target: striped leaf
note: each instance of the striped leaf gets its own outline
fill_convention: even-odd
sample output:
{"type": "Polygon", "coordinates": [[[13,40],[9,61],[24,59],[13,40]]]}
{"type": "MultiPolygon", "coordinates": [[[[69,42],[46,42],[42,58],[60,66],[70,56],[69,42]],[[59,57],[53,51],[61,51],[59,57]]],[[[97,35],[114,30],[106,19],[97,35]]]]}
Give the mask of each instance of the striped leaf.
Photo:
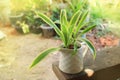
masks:
{"type": "Polygon", "coordinates": [[[30,68],[34,67],[36,65],[48,55],[49,53],[59,50],[59,48],[51,48],[41,53],[35,58],[30,66],[30,68]]]}
{"type": "Polygon", "coordinates": [[[82,38],[80,40],[86,43],[86,44],[89,48],[91,52],[91,55],[92,53],[94,60],[96,57],[96,51],[93,45],[88,39],[82,38]]]}
{"type": "Polygon", "coordinates": [[[55,29],[56,32],[60,37],[61,33],[59,29],[50,18],[43,14],[38,12],[35,13],[44,21],[48,24],[55,29]]]}
{"type": "Polygon", "coordinates": [[[82,16],[77,27],[76,32],[77,33],[78,33],[80,29],[84,27],[85,26],[82,26],[87,17],[88,13],[88,11],[86,11],[82,16]]]}
{"type": "Polygon", "coordinates": [[[61,28],[61,32],[62,32],[64,37],[64,41],[65,47],[67,47],[68,41],[68,24],[67,26],[68,23],[66,15],[67,17],[66,12],[65,10],[62,10],[60,16],[60,20],[61,28]]]}
{"type": "Polygon", "coordinates": [[[81,33],[81,35],[86,33],[96,27],[95,23],[94,25],[86,27],[81,33]]]}

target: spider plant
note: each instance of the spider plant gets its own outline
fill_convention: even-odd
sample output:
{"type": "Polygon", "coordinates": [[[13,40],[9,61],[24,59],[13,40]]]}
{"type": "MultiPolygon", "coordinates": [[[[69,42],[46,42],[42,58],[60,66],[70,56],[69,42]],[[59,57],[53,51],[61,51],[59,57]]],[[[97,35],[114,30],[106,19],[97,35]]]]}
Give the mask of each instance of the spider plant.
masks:
{"type": "Polygon", "coordinates": [[[95,25],[91,25],[84,29],[85,30],[80,31],[84,26],[90,24],[87,22],[85,22],[86,17],[87,19],[88,12],[89,11],[87,11],[83,13],[80,11],[79,10],[73,14],[72,19],[71,17],[70,21],[68,21],[66,13],[66,10],[62,9],[64,10],[61,10],[60,17],[60,21],[61,29],[59,29],[51,19],[45,15],[41,13],[37,12],[36,13],[39,17],[49,25],[53,27],[63,43],[63,46],[62,47],[52,48],[49,49],[42,52],[38,55],[30,66],[30,68],[34,67],[37,64],[43,59],[50,53],[61,49],[62,48],[73,49],[75,54],[77,50],[79,45],[78,42],[85,42],[86,44],[89,48],[94,58],[95,58],[96,54],[95,48],[94,47],[90,41],[88,39],[82,38],[82,35],[86,33],[95,27],[95,25]]]}

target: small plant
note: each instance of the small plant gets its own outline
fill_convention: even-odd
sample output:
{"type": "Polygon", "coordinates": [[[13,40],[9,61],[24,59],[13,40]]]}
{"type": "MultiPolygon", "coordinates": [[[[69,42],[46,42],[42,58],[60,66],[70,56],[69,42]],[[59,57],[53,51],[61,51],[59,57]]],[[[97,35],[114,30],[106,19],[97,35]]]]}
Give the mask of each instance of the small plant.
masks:
{"type": "Polygon", "coordinates": [[[82,45],[78,44],[80,42],[85,42],[86,44],[89,48],[94,58],[96,57],[96,52],[94,47],[91,42],[87,39],[86,38],[82,38],[82,35],[93,29],[96,26],[94,25],[95,24],[91,25],[87,22],[85,22],[85,18],[86,19],[89,12],[87,11],[83,13],[80,11],[79,10],[73,14],[72,18],[71,18],[69,22],[67,19],[66,10],[62,10],[60,16],[60,21],[61,29],[58,28],[50,18],[45,15],[41,13],[37,12],[36,13],[39,17],[49,25],[53,27],[56,32],[59,36],[63,43],[62,48],[61,46],[56,48],[51,48],[41,53],[39,53],[41,54],[37,56],[33,62],[30,67],[31,68],[33,67],[37,64],[43,59],[50,53],[57,50],[60,50],[61,48],[72,49],[75,51],[72,53],[73,55],[76,54],[77,49],[82,45]],[[85,25],[89,25],[88,27],[81,31],[80,31],[85,25]]]}
{"type": "Polygon", "coordinates": [[[30,26],[39,26],[43,23],[44,23],[41,19],[37,17],[34,11],[35,10],[32,10],[28,11],[24,11],[24,15],[23,19],[26,23],[27,24],[30,26]]]}
{"type": "Polygon", "coordinates": [[[83,11],[88,9],[88,4],[89,6],[88,1],[89,0],[67,0],[67,1],[69,5],[70,9],[72,9],[73,14],[74,13],[79,10],[83,11]]]}
{"type": "Polygon", "coordinates": [[[16,22],[19,24],[22,29],[23,33],[29,33],[29,26],[24,22],[18,22],[20,21],[16,22]]]}
{"type": "Polygon", "coordinates": [[[50,18],[52,18],[50,19],[54,21],[54,22],[59,20],[61,18],[57,15],[60,15],[60,9],[58,8],[56,8],[52,10],[52,14],[50,18]]]}

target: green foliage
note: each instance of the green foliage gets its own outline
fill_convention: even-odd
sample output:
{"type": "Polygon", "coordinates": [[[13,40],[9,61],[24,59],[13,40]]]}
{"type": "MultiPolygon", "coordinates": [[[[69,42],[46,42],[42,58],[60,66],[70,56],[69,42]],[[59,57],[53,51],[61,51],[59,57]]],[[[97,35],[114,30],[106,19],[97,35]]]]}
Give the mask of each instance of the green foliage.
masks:
{"type": "Polygon", "coordinates": [[[29,26],[24,22],[18,22],[20,21],[16,22],[19,24],[22,29],[23,33],[29,33],[29,26]]]}
{"type": "Polygon", "coordinates": [[[49,54],[49,53],[59,50],[59,48],[51,48],[43,52],[39,55],[37,56],[33,62],[30,67],[31,68],[37,64],[49,54]]]}
{"type": "Polygon", "coordinates": [[[91,6],[90,5],[91,10],[91,17],[92,21],[93,21],[98,24],[101,24],[103,21],[103,19],[107,19],[108,21],[119,22],[120,20],[120,15],[119,17],[120,11],[120,9],[119,11],[120,7],[120,1],[118,0],[109,0],[105,1],[101,0],[91,0],[91,4],[90,2],[91,6]]]}
{"type": "Polygon", "coordinates": [[[67,0],[68,6],[66,9],[67,11],[68,17],[68,21],[74,13],[80,10],[81,11],[83,12],[89,9],[89,5],[88,0],[67,0]]]}
{"type": "Polygon", "coordinates": [[[103,8],[102,10],[101,6],[99,2],[96,1],[98,0],[95,0],[94,5],[92,4],[90,5],[91,9],[90,14],[90,21],[93,22],[98,26],[100,26],[103,22],[104,17],[105,19],[103,12],[103,8]]]}
{"type": "Polygon", "coordinates": [[[91,0],[90,6],[91,10],[90,13],[91,11],[91,19],[90,17],[91,22],[95,22],[93,23],[97,24],[97,28],[98,30],[96,35],[98,36],[102,36],[106,34],[111,31],[111,32],[115,34],[117,33],[117,35],[119,35],[118,33],[120,33],[119,31],[119,27],[120,27],[118,24],[117,26],[115,25],[120,23],[120,0],[91,0]],[[104,23],[108,25],[107,26],[107,28],[105,28],[106,26],[103,25],[104,23]],[[111,28],[111,24],[109,24],[109,22],[112,22],[112,26],[111,28]],[[114,27],[113,25],[114,23],[114,27]]]}
{"type": "Polygon", "coordinates": [[[106,25],[100,25],[100,27],[98,26],[96,27],[96,31],[95,36],[100,37],[105,35],[111,33],[111,32],[108,28],[109,27],[107,23],[107,27],[108,26],[107,28],[106,25]]]}
{"type": "Polygon", "coordinates": [[[37,26],[35,27],[39,26],[44,23],[41,19],[37,17],[34,11],[35,10],[31,10],[27,11],[24,11],[24,16],[22,20],[24,20],[26,23],[27,24],[30,26],[37,26]]]}
{"type": "Polygon", "coordinates": [[[96,56],[96,51],[94,47],[89,40],[85,39],[86,38],[81,38],[81,40],[79,40],[85,42],[88,46],[90,50],[92,53],[94,60],[96,56]]]}
{"type": "MultiPolygon", "coordinates": [[[[83,13],[80,11],[79,10],[73,14],[72,18],[71,18],[69,22],[67,18],[66,10],[62,10],[60,16],[60,21],[61,29],[59,29],[51,19],[45,15],[41,13],[37,12],[36,13],[39,17],[49,25],[54,28],[56,32],[60,37],[60,39],[61,39],[63,43],[63,47],[66,48],[67,48],[71,49],[71,45],[72,47],[73,45],[72,50],[73,48],[75,52],[76,52],[78,45],[77,43],[80,41],[82,41],[86,43],[90,49],[94,57],[96,56],[96,54],[95,49],[90,41],[86,39],[82,39],[82,37],[81,36],[89,31],[95,27],[95,25],[89,26],[84,30],[81,31],[81,33],[79,32],[81,28],[85,26],[86,24],[85,20],[86,20],[88,12],[89,11],[87,11],[83,13]],[[80,18],[81,16],[81,20],[80,18]]],[[[49,50],[50,50],[50,52],[55,50],[51,49],[50,49],[40,54],[40,56],[39,56],[34,60],[32,65],[30,66],[33,67],[39,62],[46,56],[48,55],[46,54],[49,54],[49,50]],[[45,56],[42,56],[43,55],[45,56]]]]}
{"type": "Polygon", "coordinates": [[[52,10],[52,14],[50,18],[51,18],[54,22],[59,20],[61,18],[57,15],[60,15],[60,9],[58,8],[56,8],[52,10]]]}
{"type": "Polygon", "coordinates": [[[88,4],[89,6],[88,1],[89,0],[69,0],[66,2],[68,2],[70,9],[72,9],[73,14],[74,13],[79,10],[83,11],[88,9],[88,4]]]}

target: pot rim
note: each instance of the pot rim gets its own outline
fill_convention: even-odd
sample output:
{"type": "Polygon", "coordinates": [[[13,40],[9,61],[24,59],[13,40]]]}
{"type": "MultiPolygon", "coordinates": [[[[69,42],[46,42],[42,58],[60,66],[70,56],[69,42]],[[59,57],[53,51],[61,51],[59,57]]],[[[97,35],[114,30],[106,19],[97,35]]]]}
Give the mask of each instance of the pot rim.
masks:
{"type": "Polygon", "coordinates": [[[41,24],[40,28],[41,27],[43,29],[52,29],[54,28],[46,24],[41,24]]]}
{"type": "Polygon", "coordinates": [[[25,13],[19,13],[21,14],[14,15],[10,15],[10,18],[22,17],[24,14],[25,13]]]}
{"type": "MultiPolygon", "coordinates": [[[[62,46],[60,46],[60,50],[58,51],[63,51],[64,50],[69,51],[73,51],[74,49],[65,48],[62,46]]],[[[77,50],[79,50],[83,47],[81,45],[80,48],[79,46],[77,50]]]]}

